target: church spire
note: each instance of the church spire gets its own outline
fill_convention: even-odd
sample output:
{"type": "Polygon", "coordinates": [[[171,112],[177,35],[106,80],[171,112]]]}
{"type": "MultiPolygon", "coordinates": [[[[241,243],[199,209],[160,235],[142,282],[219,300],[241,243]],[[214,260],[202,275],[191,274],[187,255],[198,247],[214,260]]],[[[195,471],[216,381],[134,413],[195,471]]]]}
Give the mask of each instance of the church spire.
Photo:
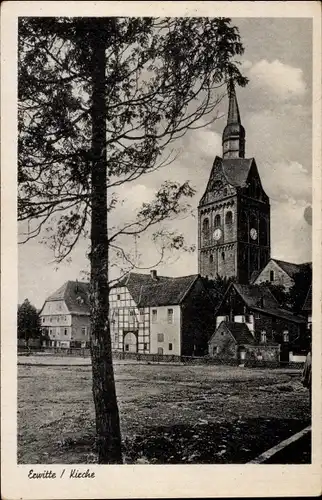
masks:
{"type": "Polygon", "coordinates": [[[228,83],[228,91],[229,103],[227,124],[224,130],[222,139],[223,149],[223,158],[244,158],[245,154],[245,130],[241,123],[239,109],[233,80],[231,79],[228,83]]]}

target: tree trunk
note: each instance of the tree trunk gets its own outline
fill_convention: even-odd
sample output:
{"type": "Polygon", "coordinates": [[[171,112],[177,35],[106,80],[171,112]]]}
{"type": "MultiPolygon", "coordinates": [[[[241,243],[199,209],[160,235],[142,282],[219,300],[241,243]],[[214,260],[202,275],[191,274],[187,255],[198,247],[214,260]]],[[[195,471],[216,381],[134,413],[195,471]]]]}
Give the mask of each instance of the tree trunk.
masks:
{"type": "Polygon", "coordinates": [[[99,463],[103,464],[122,463],[121,439],[118,408],[117,404],[112,357],[109,317],[108,257],[107,211],[106,168],[106,126],[105,79],[106,63],[104,42],[100,38],[100,19],[92,19],[90,27],[92,38],[92,151],[93,158],[92,177],[91,208],[92,212],[91,227],[91,282],[90,286],[91,330],[91,349],[93,382],[92,386],[96,417],[96,429],[99,463]]]}

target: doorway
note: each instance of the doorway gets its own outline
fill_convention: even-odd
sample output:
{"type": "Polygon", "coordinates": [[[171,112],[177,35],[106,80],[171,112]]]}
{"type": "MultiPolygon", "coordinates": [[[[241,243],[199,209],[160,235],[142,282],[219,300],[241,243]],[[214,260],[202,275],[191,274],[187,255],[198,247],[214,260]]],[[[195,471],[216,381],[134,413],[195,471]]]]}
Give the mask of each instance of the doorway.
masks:
{"type": "Polygon", "coordinates": [[[137,335],[138,335],[137,331],[125,331],[127,332],[122,332],[124,333],[123,342],[123,351],[128,352],[138,352],[138,340],[137,335]]]}

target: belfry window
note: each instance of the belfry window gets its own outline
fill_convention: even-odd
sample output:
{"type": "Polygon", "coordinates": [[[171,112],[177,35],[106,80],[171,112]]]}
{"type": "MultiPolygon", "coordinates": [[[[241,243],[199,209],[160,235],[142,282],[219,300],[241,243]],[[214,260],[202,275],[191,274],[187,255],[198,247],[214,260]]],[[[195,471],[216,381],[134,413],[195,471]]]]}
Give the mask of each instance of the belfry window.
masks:
{"type": "Polygon", "coordinates": [[[206,217],[203,221],[202,227],[202,231],[204,239],[208,239],[209,237],[209,219],[207,218],[206,217]]]}
{"type": "Polygon", "coordinates": [[[226,225],[228,225],[232,224],[232,213],[233,212],[229,211],[226,213],[225,220],[226,225]]]}
{"type": "Polygon", "coordinates": [[[268,231],[267,224],[266,220],[262,217],[261,216],[259,223],[259,232],[260,244],[263,245],[267,245],[267,239],[268,241],[267,235],[268,231]]]}
{"type": "Polygon", "coordinates": [[[214,219],[214,227],[216,228],[220,227],[221,223],[221,218],[219,214],[217,214],[214,219]]]}

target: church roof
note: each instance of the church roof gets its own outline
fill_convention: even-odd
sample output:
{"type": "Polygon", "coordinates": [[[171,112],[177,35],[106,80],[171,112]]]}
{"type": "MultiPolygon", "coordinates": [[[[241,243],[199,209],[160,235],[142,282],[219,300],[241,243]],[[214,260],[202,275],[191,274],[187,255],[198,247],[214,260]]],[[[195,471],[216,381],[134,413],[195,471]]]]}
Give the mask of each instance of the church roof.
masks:
{"type": "Polygon", "coordinates": [[[228,87],[229,101],[229,107],[228,111],[227,124],[234,124],[236,123],[241,124],[241,122],[238,103],[234,84],[233,80],[232,79],[229,83],[228,87]]]}
{"type": "Polygon", "coordinates": [[[270,259],[277,263],[277,265],[281,268],[292,278],[299,272],[303,269],[303,267],[307,265],[311,265],[311,263],[307,263],[297,264],[281,260],[274,259],[270,259]]]}
{"type": "Polygon", "coordinates": [[[222,169],[226,179],[227,179],[228,183],[236,187],[241,187],[245,186],[251,166],[255,158],[244,159],[246,158],[226,158],[222,160],[222,169]]]}

